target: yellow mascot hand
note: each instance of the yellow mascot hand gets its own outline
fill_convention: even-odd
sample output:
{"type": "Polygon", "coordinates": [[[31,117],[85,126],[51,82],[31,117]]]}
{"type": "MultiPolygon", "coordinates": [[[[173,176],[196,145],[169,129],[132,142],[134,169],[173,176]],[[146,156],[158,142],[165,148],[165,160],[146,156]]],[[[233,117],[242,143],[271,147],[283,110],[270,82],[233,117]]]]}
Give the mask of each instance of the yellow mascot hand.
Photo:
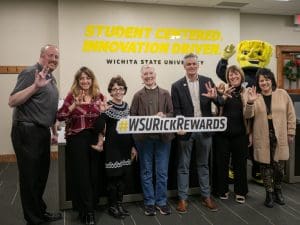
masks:
{"type": "Polygon", "coordinates": [[[227,60],[235,54],[236,50],[235,51],[235,46],[232,44],[228,45],[224,48],[224,50],[222,54],[222,58],[227,60]]]}

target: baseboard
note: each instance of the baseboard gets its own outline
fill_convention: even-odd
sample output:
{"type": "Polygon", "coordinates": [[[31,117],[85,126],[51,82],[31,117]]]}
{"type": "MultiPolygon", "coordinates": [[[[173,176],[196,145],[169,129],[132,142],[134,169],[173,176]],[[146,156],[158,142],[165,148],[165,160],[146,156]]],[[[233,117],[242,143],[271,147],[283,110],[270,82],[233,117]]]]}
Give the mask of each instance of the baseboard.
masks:
{"type": "MultiPolygon", "coordinates": [[[[3,154],[5,155],[0,155],[0,162],[16,162],[16,158],[15,154],[3,154]]],[[[49,153],[51,154],[51,159],[53,160],[57,160],[58,158],[58,152],[57,151],[49,153]]]]}
{"type": "Polygon", "coordinates": [[[0,162],[16,162],[16,158],[15,154],[7,154],[3,155],[0,155],[0,162]]]}
{"type": "Polygon", "coordinates": [[[56,150],[55,152],[51,152],[51,159],[53,160],[57,160],[58,158],[58,153],[56,150]]]}

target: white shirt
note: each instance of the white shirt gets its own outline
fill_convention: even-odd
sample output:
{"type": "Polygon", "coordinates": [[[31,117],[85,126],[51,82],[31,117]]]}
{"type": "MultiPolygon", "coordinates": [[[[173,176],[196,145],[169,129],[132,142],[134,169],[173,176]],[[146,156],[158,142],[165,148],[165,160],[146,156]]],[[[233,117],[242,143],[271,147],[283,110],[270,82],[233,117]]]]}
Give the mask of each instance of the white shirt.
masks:
{"type": "Polygon", "coordinates": [[[202,115],[200,107],[200,95],[199,84],[199,80],[197,76],[197,79],[192,81],[187,76],[187,81],[190,94],[192,99],[194,110],[194,117],[200,117],[202,115]]]}

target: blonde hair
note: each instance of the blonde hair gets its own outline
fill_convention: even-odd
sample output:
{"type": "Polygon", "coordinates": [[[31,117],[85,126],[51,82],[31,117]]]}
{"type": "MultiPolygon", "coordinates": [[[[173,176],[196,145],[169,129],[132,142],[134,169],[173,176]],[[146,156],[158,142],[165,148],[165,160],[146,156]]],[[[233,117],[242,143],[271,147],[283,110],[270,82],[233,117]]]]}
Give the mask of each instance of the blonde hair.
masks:
{"type": "Polygon", "coordinates": [[[81,67],[75,74],[74,80],[72,85],[71,87],[71,91],[72,93],[75,97],[79,95],[80,88],[79,81],[82,74],[83,73],[87,75],[92,80],[92,84],[89,90],[89,94],[93,97],[95,97],[100,94],[100,89],[95,76],[93,72],[93,71],[86,67],[81,67]]]}

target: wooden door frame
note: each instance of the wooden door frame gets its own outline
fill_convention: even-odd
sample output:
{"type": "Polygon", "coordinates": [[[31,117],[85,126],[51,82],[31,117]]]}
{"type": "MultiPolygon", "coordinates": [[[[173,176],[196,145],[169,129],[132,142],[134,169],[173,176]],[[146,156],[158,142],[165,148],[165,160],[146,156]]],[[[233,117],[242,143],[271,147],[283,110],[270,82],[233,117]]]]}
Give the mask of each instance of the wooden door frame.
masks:
{"type": "MultiPolygon", "coordinates": [[[[284,62],[284,54],[289,53],[300,53],[300,46],[292,45],[276,45],[276,49],[277,67],[277,86],[280,88],[284,88],[284,76],[283,72],[284,62]]],[[[300,94],[300,89],[286,89],[288,93],[295,93],[300,94]]]]}

